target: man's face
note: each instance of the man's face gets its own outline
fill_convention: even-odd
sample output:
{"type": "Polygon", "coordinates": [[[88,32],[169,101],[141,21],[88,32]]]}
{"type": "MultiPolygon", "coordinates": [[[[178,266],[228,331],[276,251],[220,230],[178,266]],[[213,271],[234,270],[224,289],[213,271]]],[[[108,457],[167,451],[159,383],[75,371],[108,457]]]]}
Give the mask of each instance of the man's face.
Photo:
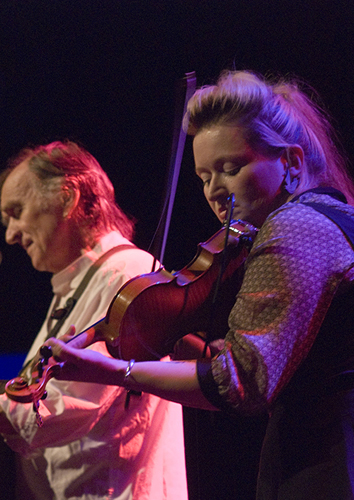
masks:
{"type": "Polygon", "coordinates": [[[72,229],[68,220],[64,215],[64,208],[61,199],[60,192],[52,194],[50,198],[44,198],[38,190],[38,182],[34,173],[28,169],[28,160],[25,160],[14,169],[5,180],[1,193],[1,208],[2,222],[6,228],[6,243],[11,244],[18,243],[23,247],[31,259],[33,267],[38,270],[54,273],[61,271],[80,255],[74,247],[72,229]]]}

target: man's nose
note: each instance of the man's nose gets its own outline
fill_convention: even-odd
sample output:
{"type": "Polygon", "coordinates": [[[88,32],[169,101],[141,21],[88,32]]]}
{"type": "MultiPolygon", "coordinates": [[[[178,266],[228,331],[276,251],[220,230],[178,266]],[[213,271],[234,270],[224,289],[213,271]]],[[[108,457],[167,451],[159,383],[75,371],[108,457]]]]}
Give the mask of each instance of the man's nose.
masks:
{"type": "Polygon", "coordinates": [[[6,229],[5,236],[6,243],[12,245],[10,244],[20,243],[21,241],[21,232],[17,221],[10,219],[10,220],[6,229]]]}

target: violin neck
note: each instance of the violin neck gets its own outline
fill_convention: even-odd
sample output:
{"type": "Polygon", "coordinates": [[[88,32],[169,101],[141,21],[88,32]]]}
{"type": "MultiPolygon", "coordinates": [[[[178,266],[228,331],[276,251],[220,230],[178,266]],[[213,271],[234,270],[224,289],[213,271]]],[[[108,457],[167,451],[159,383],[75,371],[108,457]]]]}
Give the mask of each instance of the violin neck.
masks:
{"type": "Polygon", "coordinates": [[[69,339],[67,343],[71,343],[74,348],[82,349],[87,347],[91,345],[96,342],[104,340],[104,338],[101,332],[101,327],[104,323],[106,318],[103,319],[78,334],[70,339],[69,339]]]}

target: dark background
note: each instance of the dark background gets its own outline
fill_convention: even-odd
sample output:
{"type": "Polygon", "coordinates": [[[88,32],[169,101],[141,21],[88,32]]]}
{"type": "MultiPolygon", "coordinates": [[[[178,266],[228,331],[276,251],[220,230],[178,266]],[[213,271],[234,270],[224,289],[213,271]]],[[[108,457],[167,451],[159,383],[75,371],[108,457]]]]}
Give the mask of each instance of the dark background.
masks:
{"type": "MultiPolygon", "coordinates": [[[[147,250],[157,225],[169,162],[174,114],[175,84],[187,72],[196,71],[199,86],[213,82],[223,68],[250,69],[265,73],[298,75],[318,90],[331,114],[351,162],[354,156],[353,28],[354,8],[352,0],[242,0],[236,1],[220,0],[0,0],[0,167],[4,167],[7,159],[25,145],[43,143],[66,138],[79,141],[97,158],[114,183],[120,205],[138,220],[136,243],[147,250]]],[[[27,351],[42,322],[50,300],[49,275],[34,272],[27,257],[19,249],[5,247],[2,231],[0,247],[3,258],[0,268],[0,353],[23,353],[27,351]]],[[[203,198],[201,188],[194,176],[190,139],[187,140],[164,263],[168,271],[186,266],[195,253],[199,242],[204,241],[219,228],[203,198]]],[[[250,445],[251,432],[247,431],[235,449],[250,445]]],[[[214,455],[219,455],[218,432],[214,432],[214,455]]],[[[220,433],[232,432],[223,421],[220,433]]],[[[207,429],[202,429],[203,439],[208,442],[207,429]]],[[[228,481],[220,471],[219,480],[228,481]]]]}

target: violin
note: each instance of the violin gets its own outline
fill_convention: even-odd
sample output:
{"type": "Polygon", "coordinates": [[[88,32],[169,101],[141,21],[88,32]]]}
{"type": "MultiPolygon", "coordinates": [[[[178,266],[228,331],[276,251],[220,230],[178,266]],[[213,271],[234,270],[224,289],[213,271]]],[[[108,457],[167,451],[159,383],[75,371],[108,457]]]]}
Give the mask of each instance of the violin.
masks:
{"type": "MultiPolygon", "coordinates": [[[[125,360],[134,359],[138,361],[158,360],[171,353],[176,342],[184,336],[193,332],[208,332],[209,326],[214,339],[224,337],[227,330],[227,318],[242,282],[243,272],[243,265],[258,229],[247,223],[239,220],[232,221],[229,227],[221,229],[205,242],[199,244],[196,255],[188,265],[179,271],[171,273],[162,267],[157,271],[132,278],[121,287],[111,302],[105,318],[77,335],[70,340],[74,347],[81,348],[87,347],[97,341],[105,341],[108,351],[113,357],[125,360]]],[[[10,399],[21,403],[32,402],[38,415],[38,400],[46,396],[45,387],[50,378],[55,377],[60,367],[51,356],[51,350],[43,346],[40,359],[33,368],[30,381],[21,376],[10,380],[6,385],[5,392],[10,399]]]]}

